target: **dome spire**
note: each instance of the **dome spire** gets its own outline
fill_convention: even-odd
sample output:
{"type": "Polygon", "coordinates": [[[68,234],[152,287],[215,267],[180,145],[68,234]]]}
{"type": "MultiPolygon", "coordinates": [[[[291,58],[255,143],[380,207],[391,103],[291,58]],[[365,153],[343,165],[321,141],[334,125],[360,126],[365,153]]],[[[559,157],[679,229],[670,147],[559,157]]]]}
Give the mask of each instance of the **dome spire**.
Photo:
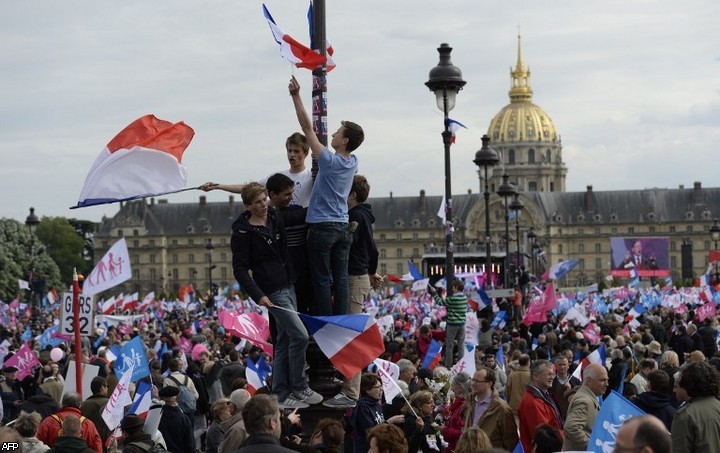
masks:
{"type": "Polygon", "coordinates": [[[511,103],[522,102],[530,102],[532,99],[532,90],[530,86],[530,69],[525,67],[522,57],[521,36],[518,31],[518,47],[516,68],[510,70],[511,80],[511,88],[509,92],[511,103]]]}

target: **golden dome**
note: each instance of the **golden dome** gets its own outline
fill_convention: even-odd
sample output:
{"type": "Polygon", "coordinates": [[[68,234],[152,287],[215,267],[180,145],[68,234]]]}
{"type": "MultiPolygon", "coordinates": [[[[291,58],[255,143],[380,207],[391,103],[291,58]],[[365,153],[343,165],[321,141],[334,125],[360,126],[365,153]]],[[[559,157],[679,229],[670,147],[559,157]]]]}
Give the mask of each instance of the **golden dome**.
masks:
{"type": "Polygon", "coordinates": [[[511,69],[511,87],[509,94],[511,102],[497,113],[490,123],[488,133],[493,143],[524,142],[559,142],[559,137],[552,120],[540,107],[532,103],[532,90],[530,84],[530,69],[524,65],[522,60],[521,43],[521,38],[518,34],[518,57],[515,69],[511,69]]]}

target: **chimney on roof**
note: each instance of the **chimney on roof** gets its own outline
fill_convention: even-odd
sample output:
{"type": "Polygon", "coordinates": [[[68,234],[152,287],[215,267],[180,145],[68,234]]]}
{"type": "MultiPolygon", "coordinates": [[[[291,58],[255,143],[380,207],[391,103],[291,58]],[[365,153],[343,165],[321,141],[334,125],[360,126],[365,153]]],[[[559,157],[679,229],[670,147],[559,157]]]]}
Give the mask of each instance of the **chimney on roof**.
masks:
{"type": "Polygon", "coordinates": [[[168,200],[166,199],[159,199],[158,202],[158,204],[168,204],[168,200]]]}
{"type": "Polygon", "coordinates": [[[586,212],[593,212],[594,210],[593,199],[593,186],[589,185],[585,187],[587,188],[585,195],[584,200],[585,201],[584,206],[586,212]]]}
{"type": "Polygon", "coordinates": [[[682,184],[680,184],[678,188],[680,189],[678,190],[684,190],[684,185],[682,184]]]}
{"type": "Polygon", "coordinates": [[[702,204],[703,200],[702,193],[701,181],[695,181],[693,187],[693,194],[692,199],[694,204],[699,205],[697,204],[702,204]]]}
{"type": "Polygon", "coordinates": [[[153,206],[155,203],[155,199],[156,198],[152,197],[150,199],[150,206],[153,206]]]}
{"type": "Polygon", "coordinates": [[[390,200],[394,199],[393,198],[393,193],[391,190],[390,195],[390,200]]]}
{"type": "Polygon", "coordinates": [[[421,190],[420,191],[420,201],[419,199],[420,211],[421,213],[425,213],[426,211],[427,206],[426,193],[424,189],[423,189],[421,190]]]}
{"type": "Polygon", "coordinates": [[[234,216],[235,210],[234,197],[233,195],[229,195],[228,203],[229,213],[231,217],[234,216]]]}
{"type": "Polygon", "coordinates": [[[206,206],[206,196],[202,195],[199,198],[199,204],[201,208],[206,206]]]}

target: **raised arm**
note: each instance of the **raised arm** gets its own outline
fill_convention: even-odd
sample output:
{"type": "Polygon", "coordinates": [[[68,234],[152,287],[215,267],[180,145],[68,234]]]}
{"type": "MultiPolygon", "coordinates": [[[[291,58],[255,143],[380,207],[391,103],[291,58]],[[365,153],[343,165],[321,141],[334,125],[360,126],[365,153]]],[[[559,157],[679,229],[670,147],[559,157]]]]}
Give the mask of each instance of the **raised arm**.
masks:
{"type": "Polygon", "coordinates": [[[303,104],[300,94],[300,86],[295,76],[292,76],[288,85],[288,89],[292,99],[299,124],[310,146],[312,158],[316,160],[326,147],[318,139],[313,129],[311,120],[303,104]]]}

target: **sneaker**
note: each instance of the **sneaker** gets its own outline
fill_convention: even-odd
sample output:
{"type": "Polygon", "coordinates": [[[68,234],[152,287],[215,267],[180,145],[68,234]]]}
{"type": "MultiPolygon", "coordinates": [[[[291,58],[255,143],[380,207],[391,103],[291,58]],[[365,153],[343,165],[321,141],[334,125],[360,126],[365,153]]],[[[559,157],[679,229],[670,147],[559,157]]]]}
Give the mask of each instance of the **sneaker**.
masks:
{"type": "Polygon", "coordinates": [[[323,398],[322,396],[308,387],[300,391],[297,390],[293,391],[293,396],[299,400],[310,405],[314,405],[322,402],[323,398]]]}
{"type": "Polygon", "coordinates": [[[332,398],[328,399],[323,402],[323,406],[333,408],[341,408],[345,409],[355,407],[357,401],[348,397],[342,393],[339,393],[332,398]]]}
{"type": "Polygon", "coordinates": [[[287,396],[285,400],[278,403],[279,409],[301,409],[309,407],[309,404],[297,398],[292,394],[287,396]]]}

